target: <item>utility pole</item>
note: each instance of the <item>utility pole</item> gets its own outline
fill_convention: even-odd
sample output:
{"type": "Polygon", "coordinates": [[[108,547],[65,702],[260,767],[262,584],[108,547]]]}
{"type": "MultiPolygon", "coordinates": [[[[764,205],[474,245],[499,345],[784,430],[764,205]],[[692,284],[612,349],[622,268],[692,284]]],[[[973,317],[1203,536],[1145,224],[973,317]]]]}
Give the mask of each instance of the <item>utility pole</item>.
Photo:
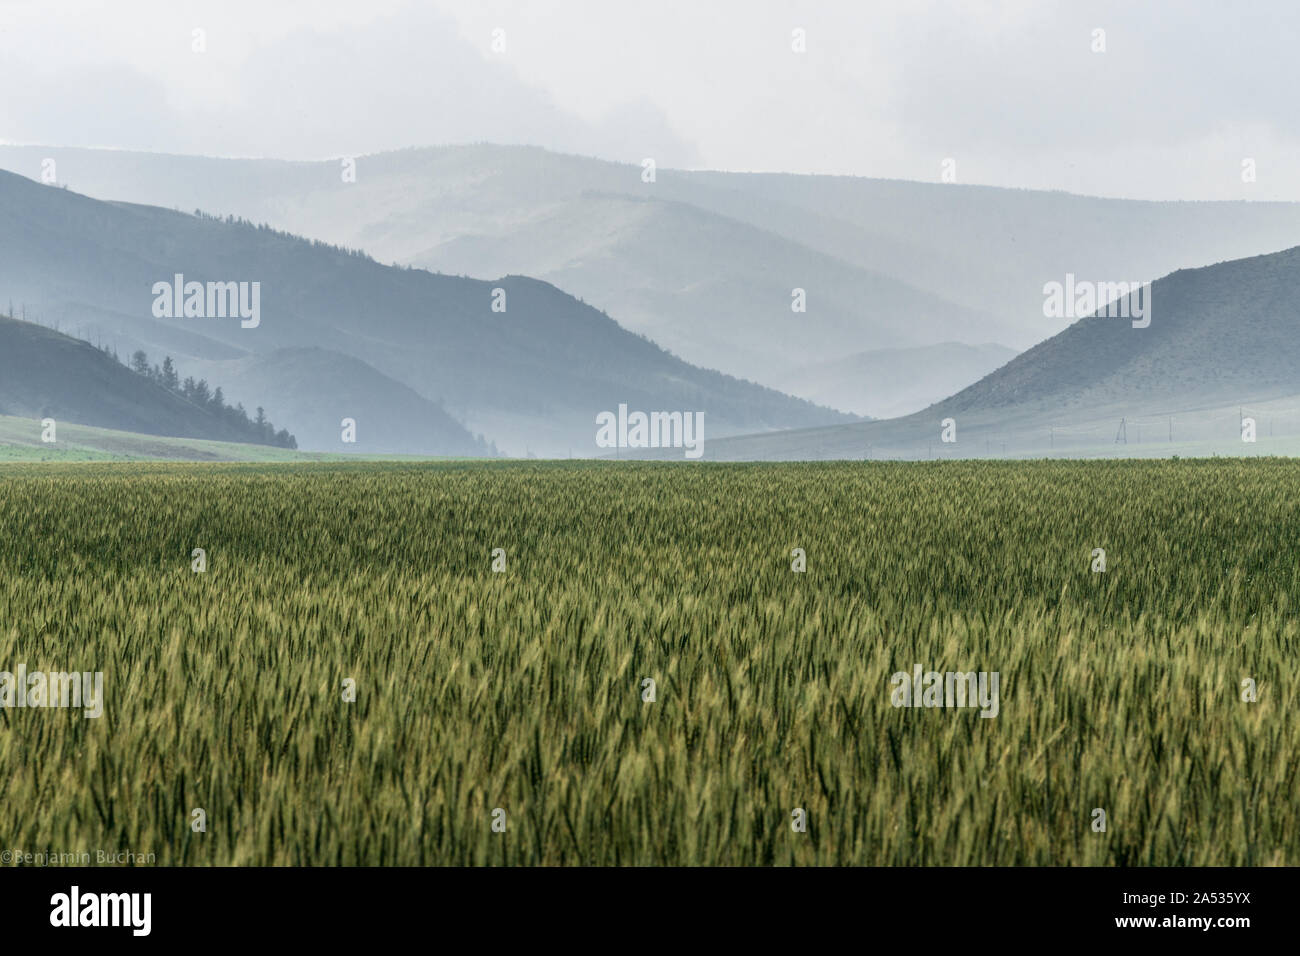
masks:
{"type": "Polygon", "coordinates": [[[1115,444],[1122,442],[1127,445],[1126,419],[1122,417],[1115,439],[1115,444]]]}

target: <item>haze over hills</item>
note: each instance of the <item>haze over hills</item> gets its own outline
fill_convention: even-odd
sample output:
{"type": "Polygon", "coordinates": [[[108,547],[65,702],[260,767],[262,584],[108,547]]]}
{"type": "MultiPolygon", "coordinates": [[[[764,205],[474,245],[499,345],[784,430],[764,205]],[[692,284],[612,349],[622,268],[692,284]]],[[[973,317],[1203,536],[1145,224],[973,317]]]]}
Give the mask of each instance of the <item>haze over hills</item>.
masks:
{"type": "Polygon", "coordinates": [[[1300,204],[1243,202],[1144,202],[987,187],[832,176],[657,170],[653,184],[642,181],[643,167],[546,152],[538,148],[482,145],[402,150],[356,159],[356,182],[344,183],[340,161],[226,160],[130,152],[0,146],[0,165],[39,177],[42,158],[54,158],[60,179],[95,195],[239,215],[372,253],[376,258],[484,278],[521,273],[554,282],[686,359],[775,385],[805,365],[839,359],[856,352],[954,343],[1027,348],[1069,325],[1043,316],[1043,285],[1071,273],[1092,281],[1146,281],[1177,269],[1290,248],[1300,241],[1300,204]],[[808,312],[791,313],[791,291],[805,288],[808,312]]]}
{"type": "Polygon", "coordinates": [[[517,225],[502,234],[461,236],[409,256],[409,261],[451,273],[479,274],[494,261],[528,263],[526,270],[603,307],[606,302],[635,329],[690,361],[775,386],[798,365],[826,361],[861,350],[924,345],[953,338],[1012,336],[1015,332],[988,312],[970,309],[769,232],[686,203],[602,193],[586,193],[552,213],[517,225]],[[802,296],[804,311],[794,312],[795,295],[802,296]]]}
{"type": "MultiPolygon", "coordinates": [[[[210,378],[229,381],[232,399],[265,389],[259,400],[319,447],[337,451],[337,391],[304,371],[282,389],[272,364],[256,362],[279,349],[290,370],[311,354],[325,381],[347,381],[341,361],[363,362],[373,373],[358,376],[388,397],[364,410],[372,451],[415,451],[405,422],[437,418],[437,406],[512,453],[592,454],[593,415],[624,402],[647,409],[698,409],[687,397],[711,391],[709,442],[728,434],[843,425],[826,411],[676,362],[655,345],[752,377],[817,404],[874,417],[907,414],[960,391],[1011,356],[1002,342],[1031,342],[1069,321],[1043,318],[1043,283],[1071,274],[1109,281],[1183,275],[1188,264],[1295,245],[1300,239],[1300,205],[1283,203],[1170,203],[1096,199],[1055,193],[819,176],[658,171],[655,183],[642,182],[642,167],[554,154],[535,148],[477,146],[408,150],[359,158],[355,183],[343,183],[339,163],[212,159],[112,151],[0,147],[0,163],[38,175],[41,157],[55,157],[60,177],[99,191],[266,220],[391,259],[482,276],[530,271],[593,303],[653,340],[639,339],[547,283],[514,275],[492,282],[394,269],[331,249],[292,241],[269,231],[115,203],[130,241],[115,250],[114,225],[94,240],[114,256],[152,259],[144,293],[122,296],[125,263],[105,266],[94,280],[49,267],[48,258],[82,262],[59,238],[26,269],[19,251],[0,264],[0,296],[43,305],[46,319],[107,331],[155,356],[168,351],[210,378]],[[268,285],[263,310],[285,309],[274,324],[252,331],[210,320],[155,320],[148,313],[148,286],[178,270],[197,280],[259,275],[263,261],[284,266],[284,280],[268,285]],[[792,313],[790,290],[806,289],[808,312],[792,313]],[[491,312],[492,289],[508,295],[508,312],[491,312]],[[421,319],[423,301],[438,302],[436,317],[421,319]],[[209,229],[232,232],[207,250],[209,229]],[[169,252],[151,254],[159,229],[169,252]]],[[[1042,416],[1119,410],[1138,395],[1103,381],[1077,403],[1025,396],[1077,380],[1090,361],[1069,358],[1025,384],[1019,359],[984,386],[1015,401],[961,409],[966,416],[1008,423],[1042,400],[1042,416]]],[[[1170,409],[1205,407],[1225,396],[1209,377],[1163,396],[1170,409]]],[[[906,455],[932,455],[933,422],[912,441],[913,426],[873,425],[906,455]]],[[[1163,356],[1135,376],[1179,376],[1163,356]]],[[[1160,311],[1187,305],[1175,288],[1160,294],[1160,311]]],[[[1269,378],[1246,375],[1251,390],[1269,378]]]]}
{"type": "Polygon", "coordinates": [[[781,390],[831,407],[878,419],[902,416],[923,409],[948,396],[954,383],[959,387],[972,383],[1005,364],[1017,354],[1013,349],[989,344],[976,346],[948,342],[936,345],[904,349],[886,349],[863,352],[846,358],[802,367],[776,383],[781,390]]]}
{"type": "Polygon", "coordinates": [[[414,448],[436,450],[437,455],[464,457],[496,456],[489,443],[468,433],[441,405],[424,398],[414,390],[383,375],[363,361],[322,348],[289,348],[229,361],[196,361],[192,364],[202,374],[223,378],[229,394],[276,395],[272,409],[277,419],[304,423],[296,437],[303,448],[344,450],[362,454],[401,454],[414,448]],[[343,420],[349,418],[365,425],[357,429],[355,442],[340,447],[343,420]]]}
{"type": "Polygon", "coordinates": [[[1089,453],[1133,454],[1143,442],[1171,455],[1182,445],[1210,443],[1217,454],[1256,454],[1268,440],[1286,441],[1292,454],[1300,436],[1300,246],[1281,252],[1171,273],[1153,284],[1150,327],[1136,329],[1128,319],[1096,313],[1017,357],[964,390],[915,414],[892,420],[711,442],[708,458],[955,457],[1089,453]],[[942,442],[942,421],[954,421],[956,442],[942,442]],[[1254,419],[1256,442],[1242,441],[1245,418],[1254,419]]]}
{"type": "Polygon", "coordinates": [[[427,434],[408,417],[429,414],[429,404],[440,401],[469,427],[512,453],[593,454],[596,415],[625,403],[634,409],[705,412],[710,435],[849,421],[849,417],[722,374],[693,367],[545,282],[514,275],[489,282],[381,265],[368,257],[259,227],[127,203],[104,202],[0,172],[0,300],[21,303],[44,324],[56,323],[129,352],[142,347],[154,361],[170,353],[184,376],[200,366],[214,377],[269,390],[258,403],[313,416],[284,423],[300,434],[322,436],[338,452],[339,411],[308,396],[364,381],[399,404],[382,401],[357,418],[359,443],[363,435],[383,436],[384,448],[419,454],[457,453],[424,444],[427,434]],[[189,283],[260,283],[260,314],[250,328],[238,317],[156,317],[155,283],[169,284],[178,273],[189,283]],[[284,350],[316,349],[328,355],[289,352],[294,368],[334,369],[333,378],[308,386],[309,373],[274,374],[273,366],[240,361],[284,350]]]}

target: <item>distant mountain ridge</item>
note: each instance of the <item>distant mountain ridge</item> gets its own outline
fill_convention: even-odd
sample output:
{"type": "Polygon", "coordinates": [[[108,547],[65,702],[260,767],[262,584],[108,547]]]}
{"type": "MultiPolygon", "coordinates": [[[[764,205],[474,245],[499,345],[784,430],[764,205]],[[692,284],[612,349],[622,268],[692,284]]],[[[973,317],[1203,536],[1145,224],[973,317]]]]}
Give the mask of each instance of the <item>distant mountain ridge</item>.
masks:
{"type": "MultiPolygon", "coordinates": [[[[679,171],[662,170],[655,184],[642,183],[640,167],[555,154],[528,147],[462,147],[401,151],[360,158],[357,182],[343,185],[335,163],[221,160],[94,151],[54,151],[73,183],[103,197],[241,215],[346,246],[364,248],[378,259],[482,279],[521,274],[543,279],[591,303],[688,362],[768,385],[793,367],[865,349],[921,345],[953,339],[994,340],[1012,332],[992,313],[957,304],[841,257],[716,211],[685,186],[679,171]],[[803,312],[792,309],[796,289],[804,301],[803,312]]],[[[0,163],[26,155],[0,149],[0,163]]]]}
{"type": "Polygon", "coordinates": [[[242,215],[316,238],[365,249],[378,258],[484,278],[517,273],[551,281],[689,361],[774,385],[799,367],[874,349],[995,342],[1021,351],[1064,329],[1069,321],[1043,317],[1043,285],[1071,273],[1097,281],[1147,281],[1180,269],[1278,251],[1300,243],[1300,204],[1269,202],[1145,202],[970,185],[898,181],[842,176],[657,169],[654,183],[644,182],[641,166],[553,153],[534,147],[476,145],[417,148],[358,157],[355,183],[342,183],[338,161],[231,160],[98,150],[0,146],[0,166],[38,177],[44,156],[57,159],[60,179],[97,196],[242,215]],[[792,289],[807,291],[807,313],[791,312],[792,289]]]}
{"type": "MultiPolygon", "coordinates": [[[[465,424],[512,453],[594,453],[596,415],[624,403],[647,410],[704,411],[711,435],[849,421],[850,417],[751,383],[693,367],[545,282],[515,275],[488,282],[382,265],[365,256],[257,226],[126,203],[104,202],[0,172],[0,301],[22,302],[42,317],[129,351],[142,347],[152,356],[172,354],[184,375],[196,366],[223,380],[219,365],[283,350],[320,349],[364,364],[394,384],[387,393],[397,397],[404,385],[428,403],[441,399],[465,424]],[[257,328],[243,328],[238,318],[155,318],[152,288],[180,273],[190,282],[260,282],[261,318],[257,328]]],[[[270,410],[295,407],[311,413],[310,421],[284,421],[297,435],[339,435],[337,410],[314,409],[273,376],[261,380],[270,391],[260,402],[270,410]]],[[[420,428],[390,431],[401,452],[447,454],[424,443],[420,428]]],[[[413,405],[386,410],[392,421],[417,413],[413,405]]],[[[335,437],[318,450],[346,451],[335,437]]]]}

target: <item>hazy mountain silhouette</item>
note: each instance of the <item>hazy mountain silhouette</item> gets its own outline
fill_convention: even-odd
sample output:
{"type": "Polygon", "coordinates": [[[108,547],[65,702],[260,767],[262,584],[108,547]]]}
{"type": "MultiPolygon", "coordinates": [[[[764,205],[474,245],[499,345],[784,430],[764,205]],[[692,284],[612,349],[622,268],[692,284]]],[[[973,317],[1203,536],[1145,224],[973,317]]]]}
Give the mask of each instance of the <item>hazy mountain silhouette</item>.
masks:
{"type": "MultiPolygon", "coordinates": [[[[151,355],[172,354],[184,376],[192,362],[231,361],[284,349],[319,348],[361,361],[428,400],[441,400],[453,415],[509,452],[594,453],[596,415],[625,403],[632,409],[705,412],[710,439],[721,434],[847,421],[845,416],[735,378],[693,367],[545,282],[514,275],[490,282],[381,265],[367,257],[259,227],[133,204],[102,201],[0,172],[0,300],[21,303],[46,324],[57,323],[128,352],[142,346],[151,355]],[[171,282],[176,273],[189,282],[260,282],[260,325],[244,329],[239,318],[156,318],[154,284],[171,282]]],[[[266,408],[303,408],[300,382],[264,375],[266,408]]],[[[337,432],[337,408],[319,409],[316,419],[285,422],[297,434],[337,432]]],[[[422,445],[419,430],[408,426],[410,438],[400,449],[414,453],[446,453],[422,445]]],[[[388,412],[399,427],[403,408],[388,412]]]]}
{"type": "Polygon", "coordinates": [[[386,377],[362,361],[320,348],[280,349],[265,355],[254,355],[231,362],[197,362],[196,366],[222,376],[227,396],[249,403],[245,396],[276,395],[265,411],[273,419],[303,424],[295,434],[301,447],[364,454],[401,454],[417,447],[425,454],[465,457],[481,457],[496,454],[487,442],[473,436],[439,405],[420,396],[412,389],[386,377]],[[343,419],[353,419],[356,441],[343,443],[343,419]]]}
{"type": "MultiPolygon", "coordinates": [[[[86,150],[54,150],[59,165],[81,190],[112,198],[231,213],[370,252],[378,258],[481,279],[516,273],[544,279],[615,316],[624,327],[643,334],[689,362],[769,384],[796,366],[867,349],[927,344],[958,338],[983,342],[1015,333],[991,314],[949,302],[890,277],[690,202],[671,200],[679,173],[666,170],[664,183],[642,183],[641,168],[517,147],[469,147],[461,149],[400,151],[361,159],[356,183],[344,183],[335,163],[225,160],[86,150]],[[792,311],[794,289],[802,289],[807,309],[792,311]]],[[[29,173],[40,166],[34,154],[21,148],[0,148],[0,162],[29,173]]]]}
{"type": "Polygon", "coordinates": [[[1013,332],[992,315],[953,303],[764,230],[682,202],[586,192],[558,208],[496,234],[460,236],[409,256],[410,261],[447,272],[481,274],[493,262],[513,262],[595,304],[609,307],[629,326],[691,361],[775,386],[796,367],[873,348],[914,346],[956,338],[993,338],[1013,332]],[[794,311],[796,293],[803,298],[803,311],[794,311]]]}
{"type": "Polygon", "coordinates": [[[799,367],[864,351],[955,342],[1028,348],[1069,325],[1042,315],[1043,285],[1071,273],[1092,281],[1147,281],[1178,269],[1285,249],[1300,243],[1300,204],[1256,202],[1151,202],[1094,198],[1063,193],[837,176],[658,170],[653,184],[642,181],[642,167],[552,153],[537,148],[480,145],[406,150],[358,158],[355,183],[343,183],[339,161],[226,160],[106,151],[0,146],[0,165],[38,177],[43,156],[56,158],[60,177],[90,194],[241,215],[310,236],[365,249],[378,258],[484,278],[521,273],[554,282],[684,358],[775,385],[799,367]],[[808,312],[791,313],[791,289],[807,290],[808,312]]]}

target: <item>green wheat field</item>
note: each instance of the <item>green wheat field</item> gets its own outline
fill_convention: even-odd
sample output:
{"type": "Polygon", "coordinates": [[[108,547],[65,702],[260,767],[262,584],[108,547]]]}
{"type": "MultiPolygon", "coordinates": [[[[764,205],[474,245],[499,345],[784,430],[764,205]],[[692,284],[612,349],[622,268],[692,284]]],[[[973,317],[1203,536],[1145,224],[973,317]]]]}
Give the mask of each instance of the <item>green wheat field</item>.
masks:
{"type": "Polygon", "coordinates": [[[1300,463],[1260,460],[761,464],[534,462],[10,465],[0,468],[0,670],[103,671],[104,716],[68,709],[0,708],[0,847],[19,854],[131,852],[182,865],[764,865],[1300,865],[1300,622],[1300,463]],[[892,707],[890,674],[924,670],[999,672],[1000,712],[892,707]],[[192,571],[192,549],[207,550],[207,572],[192,571]],[[1106,550],[1106,572],[1091,571],[1093,548],[1106,550]],[[792,572],[792,549],[806,551],[806,573],[792,572]],[[1242,701],[1245,678],[1257,682],[1257,701],[1242,701]],[[1106,811],[1106,832],[1093,831],[1094,809],[1106,811]],[[806,832],[791,828],[795,809],[806,811],[806,832]]]}

